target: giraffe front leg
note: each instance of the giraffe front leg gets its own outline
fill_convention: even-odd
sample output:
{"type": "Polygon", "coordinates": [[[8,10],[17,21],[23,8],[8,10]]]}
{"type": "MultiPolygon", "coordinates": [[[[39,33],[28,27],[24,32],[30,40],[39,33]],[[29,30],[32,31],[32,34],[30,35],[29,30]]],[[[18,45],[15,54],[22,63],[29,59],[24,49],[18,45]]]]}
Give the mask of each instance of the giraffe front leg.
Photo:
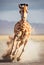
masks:
{"type": "Polygon", "coordinates": [[[21,37],[21,31],[17,32],[14,38],[14,43],[13,48],[11,53],[11,57],[12,55],[14,58],[15,52],[16,52],[19,41],[18,42],[20,35],[21,37]]]}
{"type": "Polygon", "coordinates": [[[19,56],[18,58],[17,56],[17,61],[20,61],[20,58],[22,54],[24,51],[24,46],[22,50],[22,51],[19,56]]]}
{"type": "Polygon", "coordinates": [[[22,54],[24,51],[24,45],[22,49],[19,48],[21,47],[17,48],[15,55],[13,57],[13,62],[16,61],[20,61],[20,58],[22,54]]]}
{"type": "Polygon", "coordinates": [[[19,43],[22,42],[17,40],[16,42],[16,46],[15,47],[14,45],[15,49],[13,48],[11,56],[11,58],[14,62],[16,60],[17,56],[19,49],[18,51],[19,47],[19,43]]]}
{"type": "Polygon", "coordinates": [[[17,58],[17,61],[19,61],[22,54],[23,54],[25,46],[27,42],[27,40],[25,40],[24,44],[23,42],[24,45],[20,54],[17,58]]]}

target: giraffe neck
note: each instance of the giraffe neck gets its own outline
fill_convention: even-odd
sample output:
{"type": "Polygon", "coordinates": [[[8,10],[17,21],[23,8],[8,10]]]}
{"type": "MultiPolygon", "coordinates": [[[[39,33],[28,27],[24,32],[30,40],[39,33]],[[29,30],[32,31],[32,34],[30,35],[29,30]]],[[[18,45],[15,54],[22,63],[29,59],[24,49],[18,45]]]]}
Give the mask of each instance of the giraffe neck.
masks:
{"type": "Polygon", "coordinates": [[[27,22],[27,20],[25,20],[21,19],[20,21],[24,23],[25,22],[27,22]]]}

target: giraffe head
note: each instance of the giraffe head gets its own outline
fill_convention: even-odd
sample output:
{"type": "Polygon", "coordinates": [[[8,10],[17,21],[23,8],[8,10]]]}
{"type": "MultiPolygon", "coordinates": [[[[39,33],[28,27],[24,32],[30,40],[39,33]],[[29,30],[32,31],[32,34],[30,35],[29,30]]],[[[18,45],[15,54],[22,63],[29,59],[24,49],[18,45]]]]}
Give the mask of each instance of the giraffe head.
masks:
{"type": "Polygon", "coordinates": [[[27,14],[28,10],[27,12],[28,4],[19,4],[20,11],[19,11],[21,15],[21,19],[25,21],[26,21],[27,17],[27,14]]]}

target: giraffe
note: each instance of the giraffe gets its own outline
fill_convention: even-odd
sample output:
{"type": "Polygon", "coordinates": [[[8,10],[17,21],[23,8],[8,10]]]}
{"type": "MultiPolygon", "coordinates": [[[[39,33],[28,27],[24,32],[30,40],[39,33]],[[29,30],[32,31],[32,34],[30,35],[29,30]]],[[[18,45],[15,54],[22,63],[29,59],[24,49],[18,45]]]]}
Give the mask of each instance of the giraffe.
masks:
{"type": "Polygon", "coordinates": [[[16,23],[14,27],[14,36],[13,37],[9,37],[10,40],[7,42],[8,47],[7,51],[3,56],[3,57],[7,57],[7,56],[11,58],[13,61],[15,58],[15,56],[17,60],[18,61],[19,61],[21,56],[24,51],[24,49],[29,38],[31,34],[31,26],[28,22],[27,20],[27,16],[28,10],[27,12],[28,6],[28,4],[24,4],[26,3],[22,4],[19,4],[19,9],[20,9],[19,13],[21,14],[21,20],[16,23]],[[17,54],[16,50],[20,47],[22,46],[23,44],[23,47],[21,52],[19,56],[18,57],[16,57],[15,53],[17,54]]]}

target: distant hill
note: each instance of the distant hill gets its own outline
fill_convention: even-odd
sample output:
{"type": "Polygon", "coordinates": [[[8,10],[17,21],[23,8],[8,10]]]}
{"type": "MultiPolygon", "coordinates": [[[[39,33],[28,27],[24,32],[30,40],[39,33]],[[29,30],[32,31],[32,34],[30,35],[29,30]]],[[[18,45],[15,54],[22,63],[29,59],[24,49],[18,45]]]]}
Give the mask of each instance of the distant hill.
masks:
{"type": "Polygon", "coordinates": [[[0,34],[12,34],[14,29],[15,22],[11,22],[4,20],[6,21],[0,20],[0,34]]]}
{"type": "MultiPolygon", "coordinates": [[[[11,22],[4,20],[5,21],[1,20],[0,21],[0,34],[13,34],[14,32],[14,26],[16,22],[14,21],[15,22],[11,22]]],[[[44,24],[40,23],[30,23],[32,27],[32,34],[44,34],[44,24]]]]}

